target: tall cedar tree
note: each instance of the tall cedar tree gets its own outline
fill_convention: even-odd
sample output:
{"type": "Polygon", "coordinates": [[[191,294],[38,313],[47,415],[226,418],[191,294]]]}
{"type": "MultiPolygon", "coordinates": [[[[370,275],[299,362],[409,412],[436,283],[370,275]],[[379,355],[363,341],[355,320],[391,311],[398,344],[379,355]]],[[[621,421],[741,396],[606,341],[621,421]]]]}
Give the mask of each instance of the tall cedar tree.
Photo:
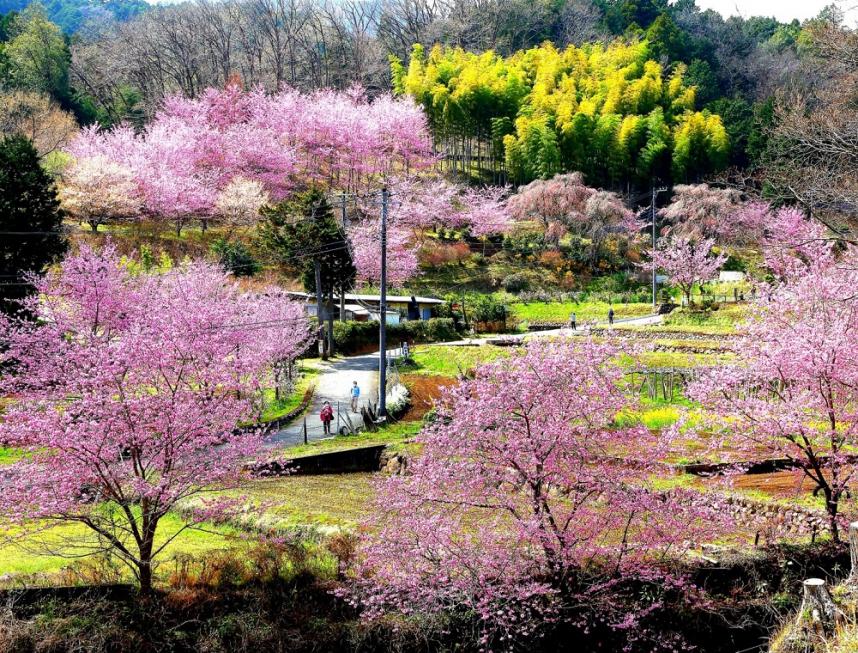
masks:
{"type": "Polygon", "coordinates": [[[0,310],[8,314],[16,313],[21,309],[20,300],[32,292],[34,287],[24,279],[28,273],[39,274],[66,251],[67,243],[62,234],[62,214],[51,177],[40,167],[38,154],[30,141],[20,136],[11,136],[0,142],[0,232],[6,232],[0,240],[0,310]]]}
{"type": "Polygon", "coordinates": [[[313,188],[275,206],[262,208],[261,213],[265,219],[261,232],[264,244],[272,252],[279,262],[301,277],[305,290],[321,297],[324,308],[319,314],[321,319],[327,318],[327,352],[333,355],[333,298],[339,296],[342,306],[342,297],[355,282],[356,270],[345,237],[333,214],[332,209],[323,192],[313,188]],[[316,285],[316,263],[319,263],[320,289],[316,285]]]}

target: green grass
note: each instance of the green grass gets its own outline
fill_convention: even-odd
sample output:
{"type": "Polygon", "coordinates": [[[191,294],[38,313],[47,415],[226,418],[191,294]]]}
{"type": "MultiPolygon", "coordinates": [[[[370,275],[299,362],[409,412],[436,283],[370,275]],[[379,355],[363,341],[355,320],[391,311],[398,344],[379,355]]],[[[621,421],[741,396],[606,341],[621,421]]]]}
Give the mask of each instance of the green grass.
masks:
{"type": "MultiPolygon", "coordinates": [[[[645,351],[637,355],[636,359],[643,365],[647,367],[669,367],[682,368],[713,367],[730,363],[735,359],[735,355],[728,353],[707,353],[703,354],[680,352],[645,351]]],[[[626,366],[633,366],[633,358],[624,354],[622,363],[626,366]]]]}
{"type": "Polygon", "coordinates": [[[0,447],[0,466],[9,465],[23,458],[26,454],[23,450],[10,447],[0,447]]]}
{"type": "Polygon", "coordinates": [[[267,422],[284,417],[299,407],[308,389],[314,384],[319,373],[319,369],[314,365],[315,361],[302,361],[301,366],[301,376],[289,396],[276,400],[274,389],[264,389],[263,398],[265,406],[260,417],[260,421],[267,422]]]}
{"type": "Polygon", "coordinates": [[[718,310],[710,311],[693,311],[686,309],[677,309],[665,317],[663,324],[659,326],[658,330],[674,332],[682,332],[702,334],[734,334],[741,330],[742,322],[747,318],[748,312],[747,306],[730,304],[721,306],[718,310]]]}
{"type": "Polygon", "coordinates": [[[292,446],[284,449],[269,453],[267,457],[271,458],[282,457],[288,458],[339,451],[360,447],[387,444],[393,451],[406,446],[406,441],[414,437],[422,427],[422,422],[417,421],[401,422],[392,422],[389,426],[382,428],[375,432],[364,432],[354,435],[336,436],[329,439],[312,442],[305,445],[292,446]]]}
{"type": "Polygon", "coordinates": [[[619,428],[634,426],[641,424],[652,430],[662,429],[672,425],[680,419],[682,413],[678,406],[666,405],[664,406],[655,406],[642,409],[637,411],[626,411],[620,414],[615,418],[614,423],[619,428]]]}
{"type": "Polygon", "coordinates": [[[414,347],[412,351],[413,364],[405,363],[401,369],[410,373],[437,375],[455,378],[482,364],[494,361],[512,354],[512,349],[490,345],[472,346],[425,345],[414,347]]]}
{"type": "MultiPolygon", "coordinates": [[[[94,532],[82,524],[68,523],[57,525],[38,533],[24,534],[20,531],[5,531],[0,542],[0,574],[51,574],[71,565],[74,559],[92,548],[97,542],[94,532]]],[[[227,548],[234,545],[233,536],[239,532],[230,527],[220,526],[204,529],[187,529],[167,546],[159,558],[166,560],[178,555],[202,556],[211,551],[227,548]]],[[[186,523],[178,516],[171,512],[162,519],[156,539],[156,545],[163,542],[186,523]]]]}
{"type": "Polygon", "coordinates": [[[536,322],[542,321],[567,323],[571,312],[575,311],[578,324],[589,321],[607,322],[608,309],[613,306],[616,319],[639,317],[652,314],[652,305],[648,303],[622,303],[610,304],[598,301],[587,301],[582,303],[566,302],[543,302],[515,303],[510,305],[510,309],[514,317],[521,321],[536,322]]]}
{"type": "Polygon", "coordinates": [[[310,527],[323,531],[343,528],[352,530],[368,513],[368,507],[374,495],[372,479],[374,475],[370,473],[349,473],[347,474],[295,476],[267,479],[255,479],[236,493],[267,506],[263,512],[248,516],[250,521],[257,520],[263,527],[286,530],[304,527],[310,527]]]}

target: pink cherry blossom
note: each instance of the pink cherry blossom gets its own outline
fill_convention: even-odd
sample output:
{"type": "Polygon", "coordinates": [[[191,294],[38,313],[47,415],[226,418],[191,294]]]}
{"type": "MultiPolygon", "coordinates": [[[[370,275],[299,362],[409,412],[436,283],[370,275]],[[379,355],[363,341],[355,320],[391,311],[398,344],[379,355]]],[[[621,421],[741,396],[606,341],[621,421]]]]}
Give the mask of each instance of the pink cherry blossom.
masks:
{"type": "Polygon", "coordinates": [[[651,261],[655,263],[656,268],[666,273],[669,278],[669,282],[679,287],[683,293],[687,303],[691,304],[691,294],[695,285],[713,279],[728,257],[723,253],[716,256],[712,256],[713,239],[704,239],[699,241],[686,237],[676,235],[661,240],[656,250],[650,254],[651,261]]]}
{"type": "MultiPolygon", "coordinates": [[[[614,363],[619,351],[611,345],[582,340],[533,343],[514,357],[480,368],[475,377],[449,390],[438,408],[437,418],[418,438],[422,450],[409,465],[407,474],[380,480],[375,508],[368,528],[374,534],[363,550],[353,595],[371,619],[389,610],[434,613],[449,607],[476,611],[487,633],[510,637],[535,629],[552,614],[560,595],[575,596],[579,574],[602,571],[608,575],[659,576],[658,557],[668,551],[679,555],[720,520],[690,492],[656,492],[649,482],[653,462],[666,451],[667,439],[641,426],[616,427],[615,417],[635,404],[624,391],[623,370],[614,363]]],[[[579,600],[601,601],[597,590],[579,600]]]]}
{"type": "MultiPolygon", "coordinates": [[[[0,356],[3,365],[13,365],[17,374],[2,376],[2,392],[14,398],[0,427],[0,441],[27,450],[31,455],[1,471],[0,516],[28,528],[39,528],[48,521],[81,523],[134,572],[144,589],[151,587],[153,563],[164,547],[155,543],[160,521],[170,511],[207,492],[239,484],[242,459],[258,450],[260,436],[235,430],[240,423],[255,419],[254,400],[275,361],[297,356],[306,345],[309,328],[300,306],[290,302],[280,290],[251,295],[240,291],[218,268],[198,263],[183,265],[160,274],[135,274],[109,246],[99,254],[84,246],[79,254],[66,258],[60,270],[36,281],[38,293],[27,301],[38,322],[16,322],[6,317],[0,325],[0,338],[9,345],[0,356]]],[[[231,506],[221,499],[187,515],[188,526],[224,514],[231,506]]]]}
{"type": "MultiPolygon", "coordinates": [[[[708,431],[723,434],[710,443],[714,447],[728,446],[746,460],[785,458],[797,461],[808,480],[824,500],[833,537],[838,537],[841,527],[842,498],[853,488],[855,464],[852,458],[858,446],[858,302],[858,256],[852,248],[835,261],[830,258],[805,266],[803,273],[773,287],[765,288],[753,311],[743,339],[736,345],[737,359],[734,365],[725,365],[711,371],[690,389],[691,395],[717,416],[717,423],[706,424],[708,431]]],[[[806,233],[807,221],[790,212],[783,220],[797,229],[786,228],[778,233],[806,233]]]]}

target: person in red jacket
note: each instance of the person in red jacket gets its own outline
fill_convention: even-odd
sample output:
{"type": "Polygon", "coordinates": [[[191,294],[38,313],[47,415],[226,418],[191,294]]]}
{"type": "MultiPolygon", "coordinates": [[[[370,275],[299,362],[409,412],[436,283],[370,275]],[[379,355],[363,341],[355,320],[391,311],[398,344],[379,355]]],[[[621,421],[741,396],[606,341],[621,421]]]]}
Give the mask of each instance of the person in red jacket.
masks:
{"type": "Polygon", "coordinates": [[[325,401],[322,409],[320,413],[320,418],[323,424],[325,434],[331,434],[331,422],[333,421],[334,415],[333,409],[328,401],[325,401]]]}

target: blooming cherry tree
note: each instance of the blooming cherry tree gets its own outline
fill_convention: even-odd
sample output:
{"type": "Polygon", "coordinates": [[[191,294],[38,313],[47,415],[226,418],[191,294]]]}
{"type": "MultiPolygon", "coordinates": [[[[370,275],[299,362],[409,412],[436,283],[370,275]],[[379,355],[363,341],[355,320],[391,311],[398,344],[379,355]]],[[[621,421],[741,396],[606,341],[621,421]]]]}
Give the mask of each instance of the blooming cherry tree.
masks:
{"type": "Polygon", "coordinates": [[[9,521],[32,529],[48,523],[78,523],[91,530],[96,541],[74,543],[76,553],[107,550],[131,568],[144,590],[151,589],[153,566],[159,554],[181,531],[209,518],[227,515],[233,505],[201,498],[193,512],[187,501],[208,491],[238,485],[242,460],[256,451],[261,439],[257,435],[235,431],[238,424],[254,419],[254,399],[275,360],[299,354],[307,342],[308,326],[300,308],[275,289],[264,296],[245,295],[216,267],[193,263],[158,274],[134,274],[109,246],[100,254],[84,247],[80,254],[66,259],[61,270],[35,282],[38,292],[29,302],[38,322],[4,320],[0,326],[0,338],[9,345],[2,353],[3,366],[13,371],[2,378],[2,393],[15,398],[0,426],[0,441],[28,450],[30,455],[3,469],[0,514],[9,521]],[[185,504],[187,523],[177,531],[162,534],[161,523],[167,513],[185,504]]]}
{"type": "Polygon", "coordinates": [[[754,241],[759,234],[759,223],[749,224],[747,220],[736,220],[740,216],[750,217],[751,213],[741,211],[741,197],[738,191],[728,188],[723,189],[711,187],[706,184],[675,185],[671,203],[661,211],[661,216],[666,219],[669,226],[667,231],[687,238],[699,239],[712,238],[718,243],[742,244],[754,241]]]}
{"type": "Polygon", "coordinates": [[[842,501],[854,484],[855,452],[858,447],[858,298],[858,271],[856,251],[850,250],[836,263],[828,255],[817,263],[805,264],[802,274],[764,292],[756,303],[745,336],[736,348],[737,362],[712,370],[689,389],[692,396],[718,415],[717,433],[727,419],[730,430],[713,444],[738,450],[746,459],[785,458],[794,461],[824,500],[833,539],[840,538],[842,501]]]}
{"type": "Polygon", "coordinates": [[[705,239],[698,241],[678,235],[664,239],[650,256],[655,266],[666,273],[669,277],[671,282],[680,288],[688,305],[691,305],[691,295],[695,285],[712,279],[725,262],[727,257],[723,253],[716,256],[712,256],[713,239],[705,239]]]}
{"type": "Polygon", "coordinates": [[[296,189],[312,186],[335,195],[342,193],[361,196],[361,209],[351,216],[353,224],[348,235],[360,277],[376,280],[379,257],[378,192],[384,186],[392,192],[388,242],[394,278],[401,281],[418,272],[417,257],[423,231],[437,225],[470,230],[477,237],[504,230],[510,220],[501,189],[463,189],[428,174],[433,164],[432,141],[424,113],[411,99],[385,96],[369,101],[361,89],[353,88],[345,92],[326,90],[307,95],[290,88],[271,95],[258,90],[247,92],[234,83],[223,89],[208,89],[195,99],[169,95],[144,133],[137,136],[126,126],[110,130],[84,129],[68,150],[79,160],[94,160],[131,169],[136,189],[128,189],[128,194],[140,197],[140,214],[172,222],[178,234],[191,219],[201,219],[204,227],[212,217],[242,222],[253,221],[262,203],[283,201],[296,189]]]}
{"type": "Polygon", "coordinates": [[[582,173],[559,174],[548,180],[537,180],[521,188],[508,201],[511,216],[518,221],[539,219],[547,228],[556,223],[563,225],[566,229],[583,237],[596,238],[601,242],[610,233],[626,233],[633,224],[633,214],[623,204],[622,200],[615,194],[586,186],[582,173]]]}
{"type": "Polygon", "coordinates": [[[73,217],[90,225],[92,231],[97,231],[99,225],[105,222],[132,218],[140,213],[142,202],[132,169],[98,155],[93,157],[86,157],[72,165],[64,176],[58,195],[64,210],[73,217]]]}
{"type": "MultiPolygon", "coordinates": [[[[615,427],[615,416],[634,403],[623,391],[623,372],[614,360],[619,351],[612,346],[586,340],[531,343],[523,353],[479,369],[475,377],[449,390],[438,409],[437,420],[420,435],[421,453],[409,466],[407,475],[390,477],[380,482],[371,530],[375,535],[365,547],[354,594],[371,617],[389,610],[436,612],[450,606],[474,610],[487,628],[507,638],[534,630],[557,602],[576,595],[580,574],[600,570],[610,575],[658,575],[656,558],[669,550],[679,554],[717,520],[688,493],[659,493],[649,485],[650,465],[664,451],[667,441],[642,426],[615,427]]],[[[592,589],[585,601],[598,601],[598,590],[592,589]]]]}
{"type": "Polygon", "coordinates": [[[228,224],[233,226],[248,225],[254,224],[259,216],[260,208],[268,203],[270,198],[260,182],[239,177],[235,177],[218,196],[215,206],[215,215],[223,220],[228,224]]]}

